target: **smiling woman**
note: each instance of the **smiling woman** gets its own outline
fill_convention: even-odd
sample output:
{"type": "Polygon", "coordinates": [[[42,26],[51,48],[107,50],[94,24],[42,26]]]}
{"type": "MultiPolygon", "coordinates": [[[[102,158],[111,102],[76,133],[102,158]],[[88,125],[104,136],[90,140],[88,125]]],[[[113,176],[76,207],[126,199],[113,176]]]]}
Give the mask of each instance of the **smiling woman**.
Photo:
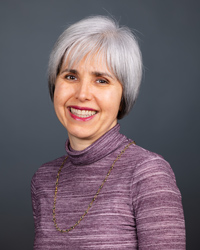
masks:
{"type": "Polygon", "coordinates": [[[122,95],[122,85],[110,71],[104,66],[106,64],[98,64],[95,54],[90,60],[83,59],[76,65],[72,65],[72,69],[68,70],[69,66],[68,63],[62,66],[61,71],[58,75],[55,83],[54,102],[55,111],[60,121],[67,130],[71,147],[76,150],[83,150],[112,128],[117,124],[117,117],[120,106],[122,95]]]}
{"type": "Polygon", "coordinates": [[[57,117],[66,129],[69,137],[66,143],[66,155],[41,166],[32,178],[32,195],[33,213],[35,224],[35,236],[34,249],[138,249],[143,250],[168,249],[185,249],[185,232],[184,219],[180,193],[176,185],[174,174],[169,164],[160,156],[138,146],[119,132],[120,127],[117,121],[129,112],[135,102],[139,89],[142,73],[142,65],[141,54],[135,37],[128,28],[119,26],[115,21],[107,17],[98,16],[87,18],[70,26],[59,38],[50,56],[49,69],[49,89],[57,117]]]}

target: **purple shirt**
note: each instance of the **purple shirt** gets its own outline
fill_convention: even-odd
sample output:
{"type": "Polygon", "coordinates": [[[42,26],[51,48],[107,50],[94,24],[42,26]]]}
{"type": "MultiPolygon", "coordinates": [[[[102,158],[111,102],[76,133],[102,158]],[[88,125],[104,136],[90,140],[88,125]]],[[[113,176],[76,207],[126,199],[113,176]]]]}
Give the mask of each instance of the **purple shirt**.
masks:
{"type": "MultiPolygon", "coordinates": [[[[180,193],[176,185],[174,174],[169,164],[160,156],[154,153],[148,151],[136,145],[132,144],[116,163],[110,175],[88,213],[76,228],[68,233],[61,233],[54,227],[52,211],[57,173],[65,157],[64,156],[41,166],[32,178],[32,201],[35,226],[35,233],[34,250],[58,249],[127,249],[154,250],[185,249],[185,225],[180,193]]],[[[69,147],[69,141],[67,141],[66,146],[67,155],[69,156],[61,172],[58,187],[56,210],[56,215],[57,223],[60,229],[67,229],[74,225],[79,219],[87,208],[105,177],[113,162],[119,154],[131,140],[127,138],[119,133],[120,126],[118,124],[87,148],[82,151],[75,151],[69,147]]]]}

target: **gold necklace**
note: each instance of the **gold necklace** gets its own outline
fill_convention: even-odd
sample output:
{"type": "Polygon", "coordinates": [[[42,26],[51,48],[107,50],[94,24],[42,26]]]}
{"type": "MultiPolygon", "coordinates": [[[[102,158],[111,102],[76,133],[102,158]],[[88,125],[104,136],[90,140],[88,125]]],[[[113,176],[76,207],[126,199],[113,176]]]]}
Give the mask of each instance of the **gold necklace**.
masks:
{"type": "Polygon", "coordinates": [[[63,230],[59,228],[56,222],[56,212],[55,214],[56,206],[56,201],[58,189],[58,184],[60,173],[68,157],[68,156],[65,158],[62,164],[59,169],[57,174],[57,178],[55,186],[55,191],[53,207],[53,217],[54,225],[57,230],[62,233],[69,232],[75,228],[82,220],[88,212],[92,205],[95,200],[100,192],[103,186],[107,180],[117,160],[119,160],[121,156],[131,144],[135,144],[135,142],[133,140],[132,142],[125,146],[125,147],[120,153],[114,161],[107,174],[101,185],[90,203],[87,209],[77,222],[71,227],[69,229],[63,230]]]}

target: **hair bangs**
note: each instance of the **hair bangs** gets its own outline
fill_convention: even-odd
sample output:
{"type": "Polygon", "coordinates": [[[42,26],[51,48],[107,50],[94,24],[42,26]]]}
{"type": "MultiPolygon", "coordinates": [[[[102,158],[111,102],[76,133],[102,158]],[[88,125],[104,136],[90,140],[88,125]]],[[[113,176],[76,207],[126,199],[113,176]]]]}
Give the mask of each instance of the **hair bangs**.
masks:
{"type": "MultiPolygon", "coordinates": [[[[106,43],[105,39],[102,39],[98,37],[100,36],[96,36],[91,39],[87,38],[88,39],[82,39],[74,43],[70,48],[66,50],[62,64],[65,65],[67,64],[68,67],[71,68],[76,65],[79,64],[80,61],[84,59],[86,62],[91,60],[91,58],[95,59],[97,64],[100,64],[105,65],[105,61],[107,57],[106,55],[107,49],[106,43]]],[[[107,66],[107,61],[106,64],[107,66]]]]}
{"type": "Polygon", "coordinates": [[[138,95],[140,85],[142,77],[142,58],[136,37],[129,28],[123,26],[119,27],[118,23],[114,20],[108,17],[100,16],[95,16],[93,17],[89,17],[78,22],[72,25],[61,34],[55,45],[50,57],[48,74],[49,78],[49,90],[52,100],[54,95],[56,77],[59,73],[61,68],[64,66],[71,68],[78,64],[83,59],[87,61],[94,60],[97,65],[102,65],[113,74],[118,81],[122,84],[123,89],[122,100],[119,113],[117,118],[120,119],[130,111],[135,102],[138,95]]]}

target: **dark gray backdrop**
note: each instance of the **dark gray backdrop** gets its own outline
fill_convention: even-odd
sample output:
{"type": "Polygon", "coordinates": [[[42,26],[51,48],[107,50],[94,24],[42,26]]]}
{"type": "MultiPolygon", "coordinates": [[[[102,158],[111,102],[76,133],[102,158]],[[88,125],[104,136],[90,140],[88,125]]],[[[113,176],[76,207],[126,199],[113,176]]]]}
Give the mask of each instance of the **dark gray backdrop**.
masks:
{"type": "Polygon", "coordinates": [[[38,1],[20,0],[16,1],[0,0],[0,70],[1,138],[1,156],[0,160],[1,174],[0,178],[1,202],[0,225],[1,249],[22,249],[27,250],[32,249],[34,234],[30,194],[30,182],[33,174],[42,163],[52,160],[64,154],[64,146],[67,136],[65,129],[58,122],[48,95],[46,75],[48,56],[56,39],[69,22],[73,22],[91,14],[113,15],[122,24],[133,28],[140,39],[140,44],[143,55],[145,72],[143,83],[138,101],[129,116],[120,121],[122,133],[133,139],[141,146],[164,156],[170,163],[175,173],[178,185],[182,193],[186,221],[187,235],[187,250],[198,249],[200,195],[199,168],[199,147],[200,137],[199,133],[200,123],[199,109],[200,73],[199,68],[200,48],[200,2],[188,0],[169,0],[165,1],[155,0],[94,0],[52,1],[48,0],[38,1]]]}

